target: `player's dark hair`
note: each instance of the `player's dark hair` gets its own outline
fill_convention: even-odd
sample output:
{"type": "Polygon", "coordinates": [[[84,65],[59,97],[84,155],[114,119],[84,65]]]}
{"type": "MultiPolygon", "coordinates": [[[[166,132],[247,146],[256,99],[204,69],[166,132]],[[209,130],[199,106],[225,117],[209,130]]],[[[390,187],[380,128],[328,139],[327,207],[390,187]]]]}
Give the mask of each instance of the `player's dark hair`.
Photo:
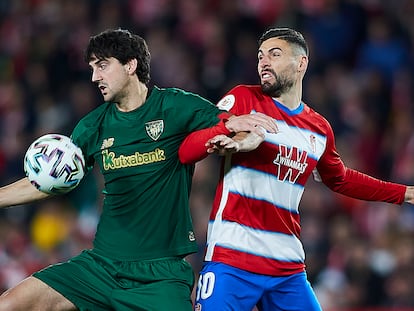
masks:
{"type": "Polygon", "coordinates": [[[147,45],[144,39],[138,35],[132,33],[127,30],[119,29],[111,29],[102,32],[90,38],[89,43],[85,52],[85,61],[89,63],[94,55],[99,59],[106,59],[112,57],[118,59],[121,64],[125,64],[129,61],[135,58],[137,61],[137,69],[136,73],[140,81],[145,84],[148,84],[150,80],[150,53],[147,45]]]}
{"type": "Polygon", "coordinates": [[[259,40],[259,46],[265,41],[271,38],[278,38],[288,42],[289,43],[297,45],[304,49],[305,52],[308,57],[309,51],[308,46],[306,41],[301,33],[293,29],[289,28],[270,28],[263,33],[259,40]]]}

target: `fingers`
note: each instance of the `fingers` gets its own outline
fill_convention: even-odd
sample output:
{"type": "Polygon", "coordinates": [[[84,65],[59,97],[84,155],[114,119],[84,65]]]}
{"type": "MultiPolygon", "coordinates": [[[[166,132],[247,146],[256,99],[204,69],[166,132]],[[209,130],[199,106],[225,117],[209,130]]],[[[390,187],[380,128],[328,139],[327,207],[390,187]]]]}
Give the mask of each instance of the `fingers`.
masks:
{"type": "Polygon", "coordinates": [[[267,131],[271,133],[277,133],[278,131],[277,125],[273,118],[270,117],[260,112],[258,113],[247,115],[255,122],[254,126],[256,127],[260,127],[267,131]]]}
{"type": "Polygon", "coordinates": [[[238,152],[239,150],[239,143],[230,138],[225,135],[218,135],[210,139],[206,144],[208,154],[209,153],[214,153],[222,155],[229,152],[238,152]]]}
{"type": "Polygon", "coordinates": [[[256,113],[254,114],[249,114],[237,116],[233,116],[227,121],[226,126],[230,131],[235,132],[247,131],[257,133],[255,134],[264,136],[265,132],[275,133],[279,132],[277,126],[274,120],[270,117],[262,113],[256,113]]]}
{"type": "Polygon", "coordinates": [[[219,149],[223,149],[230,148],[234,147],[234,146],[236,142],[231,139],[232,138],[225,136],[227,135],[218,135],[210,139],[206,144],[206,146],[215,150],[219,149]]]}

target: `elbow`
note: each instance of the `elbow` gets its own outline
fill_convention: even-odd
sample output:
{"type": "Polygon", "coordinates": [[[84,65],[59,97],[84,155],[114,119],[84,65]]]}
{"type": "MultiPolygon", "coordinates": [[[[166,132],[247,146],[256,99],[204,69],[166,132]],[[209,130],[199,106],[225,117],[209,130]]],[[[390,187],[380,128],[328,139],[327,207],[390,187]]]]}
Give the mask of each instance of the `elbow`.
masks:
{"type": "Polygon", "coordinates": [[[194,164],[199,161],[203,159],[207,156],[207,154],[201,155],[200,153],[199,155],[193,154],[190,152],[185,152],[180,148],[178,151],[178,157],[181,164],[189,165],[194,164]]]}
{"type": "Polygon", "coordinates": [[[192,164],[191,158],[184,155],[182,154],[184,153],[180,152],[178,154],[179,160],[181,164],[192,164]]]}

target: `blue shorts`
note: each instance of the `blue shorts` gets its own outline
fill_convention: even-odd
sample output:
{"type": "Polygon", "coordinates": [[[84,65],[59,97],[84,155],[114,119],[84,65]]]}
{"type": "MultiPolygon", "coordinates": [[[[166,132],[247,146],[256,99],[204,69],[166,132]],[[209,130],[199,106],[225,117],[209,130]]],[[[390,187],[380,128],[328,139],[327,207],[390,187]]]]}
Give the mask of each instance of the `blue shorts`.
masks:
{"type": "Polygon", "coordinates": [[[307,278],[305,272],[294,274],[289,276],[277,277],[252,273],[220,263],[212,262],[207,262],[200,273],[196,293],[195,310],[210,311],[226,311],[224,310],[251,311],[255,306],[262,311],[291,311],[295,310],[322,311],[321,307],[307,278]]]}

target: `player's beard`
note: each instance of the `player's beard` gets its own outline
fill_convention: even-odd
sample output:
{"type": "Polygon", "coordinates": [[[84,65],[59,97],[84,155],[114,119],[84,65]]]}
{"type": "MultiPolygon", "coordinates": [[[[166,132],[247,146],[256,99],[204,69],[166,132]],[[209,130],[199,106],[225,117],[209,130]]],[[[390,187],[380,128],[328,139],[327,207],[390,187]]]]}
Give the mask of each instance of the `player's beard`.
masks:
{"type": "Polygon", "coordinates": [[[283,94],[287,92],[293,87],[294,83],[295,82],[286,75],[279,75],[273,70],[269,70],[273,74],[275,78],[275,82],[273,84],[268,82],[263,82],[262,81],[261,86],[263,93],[268,95],[274,98],[278,98],[279,97],[283,94]]]}

